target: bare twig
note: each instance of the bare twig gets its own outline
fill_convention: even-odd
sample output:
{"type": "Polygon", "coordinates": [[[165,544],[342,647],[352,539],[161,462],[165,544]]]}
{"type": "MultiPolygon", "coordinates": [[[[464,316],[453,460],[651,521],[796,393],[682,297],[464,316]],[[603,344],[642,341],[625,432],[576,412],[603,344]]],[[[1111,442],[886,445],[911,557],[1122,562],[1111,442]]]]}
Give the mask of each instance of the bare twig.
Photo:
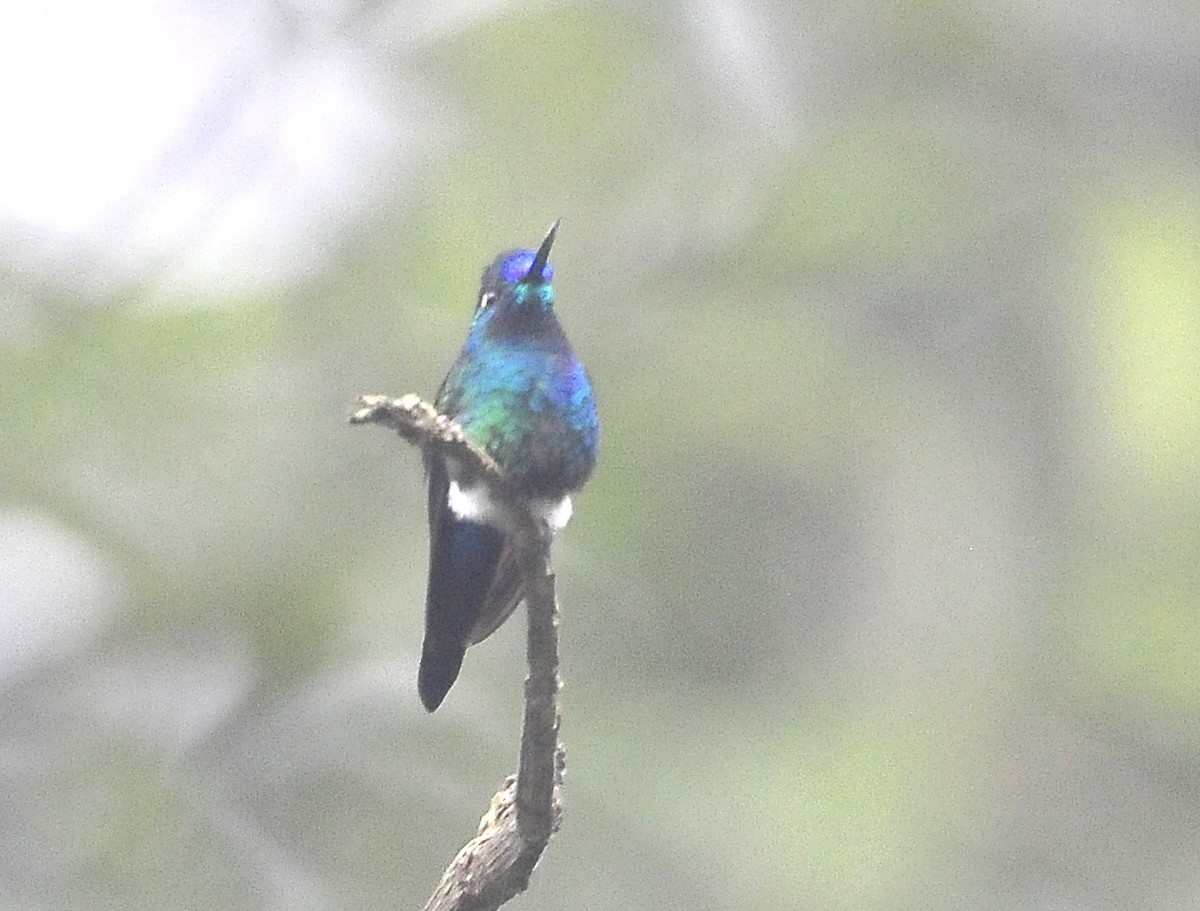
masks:
{"type": "Polygon", "coordinates": [[[561,783],[566,754],[558,743],[558,620],[555,585],[550,559],[550,535],[543,525],[523,511],[497,464],[481,449],[466,438],[460,426],[414,394],[392,400],[384,396],[362,396],[350,421],[354,424],[375,423],[394,429],[408,442],[455,458],[463,469],[477,474],[489,484],[493,494],[509,500],[525,518],[519,531],[528,619],[527,656],[529,671],[525,687],[525,706],[518,775],[509,777],[481,821],[477,835],[461,849],[446,871],[424,911],[490,911],[526,889],[532,871],[561,818],[561,783]]]}

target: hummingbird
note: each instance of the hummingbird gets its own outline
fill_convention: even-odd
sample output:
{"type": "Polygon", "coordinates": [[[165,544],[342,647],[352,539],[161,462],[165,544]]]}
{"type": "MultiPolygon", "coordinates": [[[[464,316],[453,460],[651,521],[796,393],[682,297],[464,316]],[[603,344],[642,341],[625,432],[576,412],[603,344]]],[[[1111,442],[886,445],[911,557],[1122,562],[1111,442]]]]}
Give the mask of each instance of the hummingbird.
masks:
{"type": "MultiPolygon", "coordinates": [[[[552,267],[547,260],[560,223],[556,219],[536,251],[517,249],[501,253],[483,272],[475,311],[465,344],[440,387],[434,404],[439,412],[455,419],[468,438],[492,456],[527,510],[552,534],[565,526],[572,514],[571,495],[586,483],[596,463],[599,430],[596,406],[588,374],[575,354],[556,316],[552,267]]],[[[511,615],[525,594],[514,534],[517,525],[512,506],[493,497],[483,482],[468,475],[456,461],[428,450],[424,453],[427,476],[430,553],[424,636],[418,680],[419,698],[430,713],[438,708],[458,676],[467,647],[485,640],[511,615]]]]}

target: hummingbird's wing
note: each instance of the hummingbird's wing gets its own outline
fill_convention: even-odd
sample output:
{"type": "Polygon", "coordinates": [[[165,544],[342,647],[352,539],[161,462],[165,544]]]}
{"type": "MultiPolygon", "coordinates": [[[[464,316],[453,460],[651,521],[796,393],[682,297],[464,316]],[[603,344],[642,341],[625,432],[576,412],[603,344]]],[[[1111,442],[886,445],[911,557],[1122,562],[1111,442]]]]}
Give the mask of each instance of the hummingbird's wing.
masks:
{"type": "Polygon", "coordinates": [[[470,645],[481,642],[497,630],[514,611],[523,597],[523,578],[513,540],[510,535],[506,541],[495,570],[492,582],[481,610],[470,633],[470,645]]]}
{"type": "MultiPolygon", "coordinates": [[[[477,641],[473,632],[481,617],[495,612],[486,608],[508,545],[504,532],[488,525],[458,519],[448,505],[449,480],[444,461],[437,455],[427,457],[430,540],[430,557],[423,647],[418,679],[418,692],[427,710],[432,711],[439,706],[458,675],[467,645],[477,641]]],[[[506,593],[512,583],[505,583],[500,590],[506,593]]]]}

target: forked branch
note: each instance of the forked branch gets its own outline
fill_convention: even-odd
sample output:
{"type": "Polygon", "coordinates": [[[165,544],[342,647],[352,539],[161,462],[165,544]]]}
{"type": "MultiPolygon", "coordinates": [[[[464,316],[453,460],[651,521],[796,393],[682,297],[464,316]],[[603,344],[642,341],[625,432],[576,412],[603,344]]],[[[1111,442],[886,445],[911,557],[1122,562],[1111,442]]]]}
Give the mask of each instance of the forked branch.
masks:
{"type": "Polygon", "coordinates": [[[360,397],[351,424],[376,424],[396,430],[408,443],[454,458],[464,470],[479,475],[491,488],[493,494],[509,500],[525,518],[519,531],[528,619],[527,656],[529,671],[525,686],[525,705],[518,774],[508,778],[481,820],[478,833],[455,855],[424,911],[491,911],[526,889],[533,868],[561,819],[561,786],[565,755],[558,741],[558,618],[554,577],[550,560],[550,535],[538,520],[524,512],[496,463],[466,437],[458,424],[412,393],[396,399],[376,395],[360,397]]]}

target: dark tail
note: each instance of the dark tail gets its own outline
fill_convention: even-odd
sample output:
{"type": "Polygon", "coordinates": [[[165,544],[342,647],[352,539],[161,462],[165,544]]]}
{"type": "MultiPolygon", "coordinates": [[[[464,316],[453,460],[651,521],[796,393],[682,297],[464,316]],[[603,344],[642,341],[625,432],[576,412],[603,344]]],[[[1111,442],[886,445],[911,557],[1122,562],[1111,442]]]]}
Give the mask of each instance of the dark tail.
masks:
{"type": "Polygon", "coordinates": [[[432,712],[438,708],[459,674],[465,653],[466,647],[458,642],[435,638],[427,633],[424,641],[418,679],[418,690],[420,698],[427,711],[432,712]]]}
{"type": "Polygon", "coordinates": [[[429,585],[427,594],[425,636],[418,679],[419,694],[426,709],[432,712],[438,707],[457,678],[472,631],[484,609],[505,545],[505,533],[485,525],[453,519],[447,508],[438,522],[431,546],[429,585]]]}

